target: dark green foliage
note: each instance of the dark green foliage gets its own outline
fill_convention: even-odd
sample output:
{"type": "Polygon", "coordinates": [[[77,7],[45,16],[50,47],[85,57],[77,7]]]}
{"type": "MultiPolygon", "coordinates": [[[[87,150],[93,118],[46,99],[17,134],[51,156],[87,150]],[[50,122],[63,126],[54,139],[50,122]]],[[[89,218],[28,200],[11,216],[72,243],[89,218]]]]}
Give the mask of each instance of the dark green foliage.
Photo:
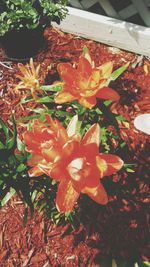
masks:
{"type": "Polygon", "coordinates": [[[43,27],[50,25],[51,21],[55,21],[59,22],[59,20],[61,20],[66,16],[67,12],[66,6],[67,2],[66,0],[54,1],[38,0],[40,1],[20,0],[6,0],[8,1],[2,0],[1,4],[0,5],[0,36],[2,36],[6,33],[12,30],[19,30],[23,28],[30,29],[34,29],[40,25],[43,27]]]}

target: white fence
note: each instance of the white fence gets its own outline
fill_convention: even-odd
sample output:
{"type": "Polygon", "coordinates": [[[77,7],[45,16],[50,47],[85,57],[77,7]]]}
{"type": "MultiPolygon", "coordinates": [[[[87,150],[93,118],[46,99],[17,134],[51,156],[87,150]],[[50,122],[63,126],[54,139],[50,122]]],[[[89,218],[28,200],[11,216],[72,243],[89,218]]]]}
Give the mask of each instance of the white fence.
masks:
{"type": "Polygon", "coordinates": [[[130,22],[136,23],[144,26],[144,25],[149,27],[150,25],[150,0],[70,0],[70,5],[73,7],[85,10],[89,10],[91,11],[93,7],[95,13],[97,13],[122,20],[126,20],[130,22]]]}

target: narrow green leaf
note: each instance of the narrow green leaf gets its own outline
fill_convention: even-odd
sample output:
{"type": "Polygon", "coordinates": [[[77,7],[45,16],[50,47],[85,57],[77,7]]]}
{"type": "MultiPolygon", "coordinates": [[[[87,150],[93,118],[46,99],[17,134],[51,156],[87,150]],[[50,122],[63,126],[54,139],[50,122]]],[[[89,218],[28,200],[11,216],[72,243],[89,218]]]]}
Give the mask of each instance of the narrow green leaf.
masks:
{"type": "Polygon", "coordinates": [[[37,190],[34,190],[32,194],[31,200],[33,201],[31,202],[34,202],[37,196],[38,192],[37,190]]]}
{"type": "Polygon", "coordinates": [[[128,68],[129,64],[130,63],[126,63],[126,64],[122,66],[113,72],[108,80],[108,84],[107,85],[112,81],[114,81],[128,68]]]}
{"type": "Polygon", "coordinates": [[[17,191],[13,188],[10,188],[10,190],[1,201],[1,206],[4,206],[11,198],[16,192],[17,191]]]}
{"type": "Polygon", "coordinates": [[[48,108],[42,109],[44,108],[38,108],[34,109],[30,108],[28,110],[39,114],[46,113],[47,109],[48,108]]]}
{"type": "Polygon", "coordinates": [[[21,140],[17,134],[17,147],[19,151],[24,151],[25,149],[25,145],[21,140]]]}
{"type": "Polygon", "coordinates": [[[20,102],[19,101],[18,105],[30,102],[31,101],[33,101],[33,98],[31,96],[27,96],[29,97],[22,98],[20,102]]]}
{"type": "Polygon", "coordinates": [[[9,129],[6,124],[5,124],[1,118],[0,119],[0,124],[4,132],[6,139],[6,141],[9,140],[9,129]]]}
{"type": "Polygon", "coordinates": [[[60,83],[61,84],[47,85],[41,86],[40,89],[42,89],[44,91],[58,92],[59,91],[62,89],[62,84],[60,83]]]}
{"type": "Polygon", "coordinates": [[[8,139],[7,141],[6,139],[6,144],[8,148],[9,149],[13,148],[14,144],[15,145],[17,133],[16,125],[14,116],[12,117],[13,127],[13,131],[12,138],[8,139]]]}
{"type": "Polygon", "coordinates": [[[19,122],[26,121],[38,118],[41,116],[39,115],[30,115],[32,116],[28,116],[21,118],[20,118],[16,121],[19,122]]]}
{"type": "Polygon", "coordinates": [[[52,97],[48,96],[43,96],[45,97],[38,98],[37,102],[42,103],[53,103],[54,101],[52,97]]]}
{"type": "Polygon", "coordinates": [[[136,171],[130,168],[128,168],[125,170],[129,173],[134,173],[136,171]]]}

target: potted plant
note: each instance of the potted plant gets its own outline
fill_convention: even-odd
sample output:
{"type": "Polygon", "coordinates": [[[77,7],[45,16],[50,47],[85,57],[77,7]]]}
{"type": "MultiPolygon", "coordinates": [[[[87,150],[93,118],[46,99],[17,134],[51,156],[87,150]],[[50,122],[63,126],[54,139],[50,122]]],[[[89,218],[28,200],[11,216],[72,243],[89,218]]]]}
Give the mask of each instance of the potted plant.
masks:
{"type": "Polygon", "coordinates": [[[68,0],[15,0],[2,0],[0,7],[0,41],[4,49],[7,56],[12,59],[26,59],[32,56],[36,55],[39,50],[43,45],[44,41],[44,35],[43,35],[45,27],[51,25],[51,21],[59,22],[61,20],[66,17],[67,11],[66,5],[68,0]]]}

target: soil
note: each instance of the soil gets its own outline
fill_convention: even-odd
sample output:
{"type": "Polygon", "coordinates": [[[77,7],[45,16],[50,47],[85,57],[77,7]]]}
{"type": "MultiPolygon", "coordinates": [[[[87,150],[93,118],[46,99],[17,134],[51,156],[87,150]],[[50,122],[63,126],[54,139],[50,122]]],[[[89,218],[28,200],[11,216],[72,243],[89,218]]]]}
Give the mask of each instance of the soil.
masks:
{"type": "MultiPolygon", "coordinates": [[[[80,215],[81,221],[79,226],[74,230],[70,227],[69,223],[57,226],[54,224],[45,216],[36,211],[33,217],[28,220],[26,227],[24,227],[22,222],[24,209],[24,205],[16,195],[7,205],[1,209],[0,216],[0,267],[22,267],[29,266],[33,267],[62,266],[100,266],[101,259],[106,258],[122,258],[131,263],[139,259],[145,261],[150,259],[150,254],[149,229],[150,224],[149,215],[149,182],[150,170],[149,166],[150,160],[150,137],[134,128],[133,121],[138,114],[150,113],[150,59],[145,57],[141,56],[78,37],[73,35],[62,32],[55,28],[49,28],[45,30],[45,37],[47,41],[47,45],[34,59],[35,64],[41,63],[41,83],[49,84],[58,79],[56,67],[59,62],[66,62],[77,63],[83,47],[85,44],[89,49],[91,55],[97,66],[107,61],[113,60],[115,69],[127,62],[131,62],[129,68],[121,77],[111,84],[111,87],[116,89],[121,97],[119,103],[112,104],[111,108],[113,112],[121,114],[126,118],[128,122],[120,124],[120,132],[122,137],[127,143],[128,147],[128,151],[125,157],[127,161],[136,163],[136,171],[127,176],[123,173],[113,176],[114,191],[119,184],[121,193],[115,198],[110,196],[110,203],[105,207],[100,207],[91,200],[84,196],[80,199],[80,215]],[[147,66],[147,73],[144,66],[147,66]],[[47,67],[51,65],[51,69],[47,67]]],[[[17,105],[25,92],[17,93],[13,91],[14,86],[17,82],[16,74],[18,73],[17,62],[10,62],[1,48],[0,53],[0,116],[7,124],[11,124],[10,119],[11,114],[15,112],[17,118],[32,114],[27,108],[29,104],[23,105],[17,105]]]]}

